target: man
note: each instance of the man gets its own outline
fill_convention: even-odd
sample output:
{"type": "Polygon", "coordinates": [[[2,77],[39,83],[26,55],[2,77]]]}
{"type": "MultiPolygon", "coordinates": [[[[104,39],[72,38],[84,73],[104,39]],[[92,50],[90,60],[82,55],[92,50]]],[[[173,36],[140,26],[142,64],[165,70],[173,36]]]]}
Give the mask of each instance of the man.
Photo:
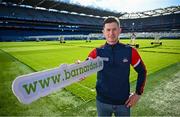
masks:
{"type": "Polygon", "coordinates": [[[106,43],[102,46],[100,48],[96,48],[89,53],[88,59],[93,59],[97,57],[98,56],[102,57],[102,58],[104,62],[104,66],[103,70],[99,71],[97,74],[97,78],[96,89],[97,93],[96,100],[96,104],[97,108],[98,116],[110,116],[114,113],[115,116],[130,116],[130,107],[134,106],[137,102],[139,100],[140,96],[143,92],[144,87],[146,78],[146,69],[141,58],[140,57],[137,51],[133,48],[129,46],[123,44],[118,41],[118,37],[121,32],[120,24],[118,19],[115,17],[109,17],[104,20],[103,27],[103,33],[106,39],[106,43]],[[129,79],[130,69],[130,65],[132,65],[135,70],[138,74],[136,90],[133,94],[130,95],[130,86],[129,79]]]}

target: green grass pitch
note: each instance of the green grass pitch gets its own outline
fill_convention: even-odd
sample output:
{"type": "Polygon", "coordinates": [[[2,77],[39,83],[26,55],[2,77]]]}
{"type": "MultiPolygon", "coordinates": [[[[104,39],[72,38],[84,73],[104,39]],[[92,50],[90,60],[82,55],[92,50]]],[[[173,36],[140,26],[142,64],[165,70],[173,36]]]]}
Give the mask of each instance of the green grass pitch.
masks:
{"type": "MultiPolygon", "coordinates": [[[[95,100],[96,91],[95,93],[96,74],[91,75],[81,82],[75,83],[61,90],[40,99],[33,103],[29,105],[24,105],[18,102],[15,96],[12,94],[11,87],[12,82],[17,76],[33,72],[47,69],[51,68],[56,67],[63,63],[74,63],[77,59],[84,61],[92,49],[101,45],[106,42],[103,40],[94,40],[90,43],[86,43],[85,41],[66,41],[66,43],[61,44],[57,41],[41,42],[0,42],[0,115],[87,115],[92,116],[96,115],[95,100]]],[[[162,40],[163,44],[162,46],[154,45],[150,44],[152,40],[137,40],[137,43],[140,44],[140,48],[138,50],[147,68],[148,74],[148,79],[153,79],[154,75],[161,73],[158,77],[164,77],[164,79],[168,79],[171,73],[175,73],[180,70],[179,64],[180,60],[180,40],[162,40]],[[167,70],[167,76],[160,72],[167,70]],[[167,69],[169,66],[173,66],[171,68],[167,69]]],[[[156,111],[152,110],[146,111],[142,109],[135,108],[132,115],[139,115],[141,110],[143,116],[151,112],[155,112],[151,115],[156,115],[156,111]]],[[[130,81],[133,85],[137,75],[131,67],[130,81]]],[[[155,80],[151,80],[152,86],[156,86],[155,80]]],[[[128,43],[130,40],[121,40],[122,43],[128,43]]],[[[163,78],[159,78],[157,82],[163,80],[163,78]]],[[[162,112],[157,115],[164,115],[162,112]]],[[[152,90],[151,86],[148,90],[152,90]]],[[[143,104],[143,100],[140,104],[143,104]]],[[[145,94],[145,96],[149,94],[145,94]]]]}

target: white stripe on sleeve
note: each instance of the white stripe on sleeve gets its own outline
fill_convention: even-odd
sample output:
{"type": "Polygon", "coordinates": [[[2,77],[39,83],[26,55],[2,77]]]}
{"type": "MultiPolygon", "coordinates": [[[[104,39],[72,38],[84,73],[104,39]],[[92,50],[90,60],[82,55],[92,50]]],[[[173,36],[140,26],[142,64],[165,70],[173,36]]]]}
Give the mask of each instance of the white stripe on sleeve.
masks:
{"type": "Polygon", "coordinates": [[[139,64],[141,60],[139,59],[135,65],[132,66],[135,67],[139,64]]]}

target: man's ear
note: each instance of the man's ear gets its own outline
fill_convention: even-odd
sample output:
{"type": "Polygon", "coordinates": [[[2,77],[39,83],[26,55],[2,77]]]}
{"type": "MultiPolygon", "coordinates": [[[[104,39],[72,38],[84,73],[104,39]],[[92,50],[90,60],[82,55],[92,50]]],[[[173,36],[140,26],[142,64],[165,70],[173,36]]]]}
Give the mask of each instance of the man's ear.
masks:
{"type": "Polygon", "coordinates": [[[104,33],[104,28],[102,31],[103,35],[104,33]]]}
{"type": "Polygon", "coordinates": [[[121,33],[122,32],[122,28],[119,28],[119,32],[121,33]]]}

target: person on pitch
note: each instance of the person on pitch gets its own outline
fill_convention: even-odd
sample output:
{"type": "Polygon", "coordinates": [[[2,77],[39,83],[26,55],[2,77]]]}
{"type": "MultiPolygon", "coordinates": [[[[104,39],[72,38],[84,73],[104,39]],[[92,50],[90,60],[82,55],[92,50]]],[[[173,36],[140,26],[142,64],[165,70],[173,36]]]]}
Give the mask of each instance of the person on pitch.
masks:
{"type": "Polygon", "coordinates": [[[109,16],[104,20],[103,25],[103,29],[102,31],[106,39],[106,43],[105,44],[98,48],[93,49],[89,54],[88,59],[94,59],[98,56],[102,58],[104,63],[104,65],[103,70],[99,71],[97,74],[96,90],[97,94],[96,99],[96,104],[97,108],[98,116],[112,116],[113,113],[116,116],[130,116],[130,108],[135,105],[138,101],[143,92],[145,84],[146,78],[146,68],[143,61],[135,48],[129,46],[121,43],[120,41],[119,43],[118,37],[121,32],[120,23],[118,18],[111,16],[109,16]],[[131,94],[130,91],[129,74],[130,76],[130,65],[134,68],[138,75],[137,78],[137,82],[135,92],[131,94]]]}

